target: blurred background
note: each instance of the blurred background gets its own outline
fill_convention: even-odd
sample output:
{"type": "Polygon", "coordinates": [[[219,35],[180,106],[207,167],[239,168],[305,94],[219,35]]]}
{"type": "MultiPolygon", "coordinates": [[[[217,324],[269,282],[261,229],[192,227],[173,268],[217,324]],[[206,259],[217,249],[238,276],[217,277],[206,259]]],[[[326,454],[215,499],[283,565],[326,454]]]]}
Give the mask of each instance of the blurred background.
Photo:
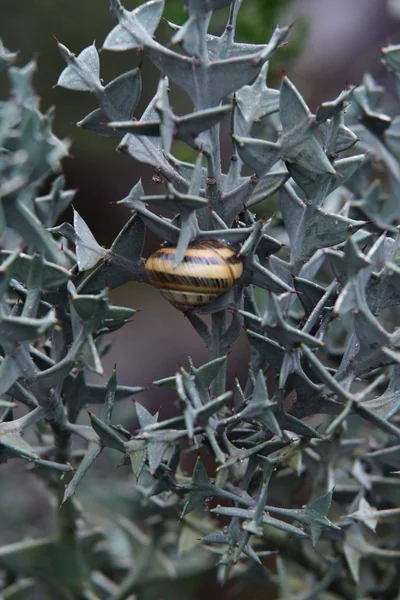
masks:
{"type": "MultiPolygon", "coordinates": [[[[98,48],[114,24],[106,0],[0,0],[0,36],[8,50],[20,50],[19,66],[35,57],[39,63],[34,85],[42,99],[42,110],[56,104],[55,132],[60,137],[69,137],[73,140],[71,156],[64,164],[67,187],[77,189],[74,206],[85,220],[101,245],[108,247],[130,215],[126,210],[112,204],[125,197],[141,176],[146,193],[161,193],[151,181],[152,170],[115,151],[117,140],[96,136],[73,125],[97,106],[90,95],[54,87],[64,66],[53,36],[76,54],[95,40],[98,48]]],[[[400,40],[400,0],[268,0],[245,0],[239,15],[238,40],[261,43],[268,41],[277,23],[282,26],[294,23],[288,44],[272,58],[268,85],[278,88],[282,67],[299,89],[313,111],[320,102],[333,99],[348,82],[359,84],[363,73],[368,71],[390,88],[390,77],[379,64],[379,46],[400,40]]],[[[172,375],[181,364],[186,365],[189,355],[197,366],[208,360],[206,348],[183,315],[168,304],[157,291],[146,285],[130,284],[112,292],[111,302],[140,309],[130,324],[111,336],[114,345],[104,361],[106,380],[116,362],[119,383],[130,385],[148,385],[149,389],[137,398],[153,412],[161,407],[161,417],[167,417],[174,398],[173,393],[155,388],[148,382],[172,375]]],[[[8,469],[9,485],[4,489],[0,506],[7,506],[7,526],[0,531],[1,541],[16,541],[27,535],[42,534],[53,529],[42,506],[30,499],[40,497],[39,482],[29,478],[30,491],[15,502],[16,485],[22,466],[13,460],[13,469],[8,469]],[[26,519],[20,519],[22,508],[26,519]]],[[[101,75],[105,83],[142,62],[143,94],[135,115],[138,119],[156,91],[159,75],[144,56],[132,51],[124,53],[101,52],[101,75]]],[[[234,348],[230,358],[229,377],[246,378],[248,351],[244,335],[234,348]]],[[[180,24],[185,20],[181,0],[166,0],[165,18],[180,24]]],[[[191,109],[186,97],[174,88],[171,101],[176,113],[183,114],[191,109]]],[[[130,402],[117,406],[115,421],[129,426],[129,416],[135,414],[130,402]]],[[[228,12],[223,10],[214,14],[211,31],[218,35],[222,33],[228,12]]],[[[147,236],[144,256],[154,253],[162,240],[147,236]]],[[[157,32],[157,39],[167,42],[170,32],[163,23],[157,32]]],[[[5,76],[0,82],[0,100],[8,94],[5,76]]],[[[125,0],[125,7],[130,10],[139,3],[125,0]]],[[[114,464],[115,459],[107,454],[105,460],[114,464]]],[[[71,220],[71,214],[67,213],[64,220],[71,220]]],[[[81,500],[86,497],[83,485],[81,500]]],[[[85,488],[92,481],[88,476],[85,488]]],[[[131,486],[130,480],[121,485],[131,486]]],[[[94,508],[92,487],[91,500],[94,508]]]]}

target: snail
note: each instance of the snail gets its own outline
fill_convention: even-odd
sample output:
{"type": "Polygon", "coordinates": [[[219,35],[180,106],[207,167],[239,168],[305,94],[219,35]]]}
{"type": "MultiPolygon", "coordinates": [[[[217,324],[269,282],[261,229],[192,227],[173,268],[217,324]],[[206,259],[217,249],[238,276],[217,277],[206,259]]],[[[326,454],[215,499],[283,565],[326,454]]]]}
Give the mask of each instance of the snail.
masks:
{"type": "Polygon", "coordinates": [[[162,295],[176,308],[185,312],[207,304],[214,299],[232,288],[243,273],[243,263],[241,258],[234,249],[217,240],[203,240],[188,246],[182,262],[175,268],[173,264],[176,251],[176,247],[162,247],[147,259],[145,266],[149,282],[159,289],[162,295]]]}

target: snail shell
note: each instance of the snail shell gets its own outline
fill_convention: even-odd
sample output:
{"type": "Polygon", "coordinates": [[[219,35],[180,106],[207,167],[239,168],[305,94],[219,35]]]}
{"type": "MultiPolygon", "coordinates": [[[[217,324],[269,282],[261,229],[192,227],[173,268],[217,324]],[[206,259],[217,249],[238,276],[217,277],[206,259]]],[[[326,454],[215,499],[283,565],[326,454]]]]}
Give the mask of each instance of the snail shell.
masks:
{"type": "Polygon", "coordinates": [[[165,247],[160,249],[147,259],[145,266],[150,283],[159,288],[162,295],[176,308],[183,311],[187,311],[207,304],[215,298],[231,289],[243,273],[243,262],[234,249],[217,240],[205,240],[190,245],[187,249],[183,260],[177,267],[173,266],[176,251],[176,247],[165,247]]]}

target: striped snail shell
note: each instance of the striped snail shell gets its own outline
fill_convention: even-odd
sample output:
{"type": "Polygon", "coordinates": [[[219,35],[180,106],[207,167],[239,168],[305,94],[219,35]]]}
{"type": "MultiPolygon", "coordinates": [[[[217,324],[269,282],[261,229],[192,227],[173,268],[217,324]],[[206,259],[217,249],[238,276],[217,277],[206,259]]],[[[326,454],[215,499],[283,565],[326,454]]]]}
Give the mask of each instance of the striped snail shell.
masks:
{"type": "Polygon", "coordinates": [[[176,308],[183,311],[187,311],[207,304],[215,298],[231,289],[243,273],[243,262],[234,249],[217,240],[204,240],[190,245],[187,249],[182,262],[174,268],[175,247],[162,247],[147,259],[145,266],[150,283],[159,288],[162,295],[176,308]]]}

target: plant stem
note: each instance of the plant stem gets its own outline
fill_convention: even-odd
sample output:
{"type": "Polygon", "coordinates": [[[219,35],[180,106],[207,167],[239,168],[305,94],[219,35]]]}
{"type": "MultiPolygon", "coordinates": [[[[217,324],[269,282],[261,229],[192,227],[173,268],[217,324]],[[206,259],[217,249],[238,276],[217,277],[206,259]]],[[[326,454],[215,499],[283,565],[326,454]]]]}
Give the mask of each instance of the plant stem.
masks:
{"type": "MultiPolygon", "coordinates": [[[[227,311],[225,310],[211,314],[212,321],[211,328],[211,342],[209,347],[210,353],[210,359],[214,360],[223,356],[226,354],[227,349],[224,342],[224,335],[226,327],[227,315],[227,311]]],[[[215,397],[223,394],[226,390],[226,361],[212,384],[212,393],[215,397]]]]}
{"type": "MultiPolygon", "coordinates": [[[[87,567],[83,552],[81,540],[79,538],[77,520],[81,516],[80,511],[73,499],[71,499],[62,505],[57,513],[58,545],[60,553],[64,559],[64,576],[68,579],[71,593],[71,597],[77,600],[81,598],[81,593],[87,579],[87,567]]],[[[64,486],[58,482],[57,489],[57,497],[59,505],[61,504],[64,492],[64,486]]]]}

